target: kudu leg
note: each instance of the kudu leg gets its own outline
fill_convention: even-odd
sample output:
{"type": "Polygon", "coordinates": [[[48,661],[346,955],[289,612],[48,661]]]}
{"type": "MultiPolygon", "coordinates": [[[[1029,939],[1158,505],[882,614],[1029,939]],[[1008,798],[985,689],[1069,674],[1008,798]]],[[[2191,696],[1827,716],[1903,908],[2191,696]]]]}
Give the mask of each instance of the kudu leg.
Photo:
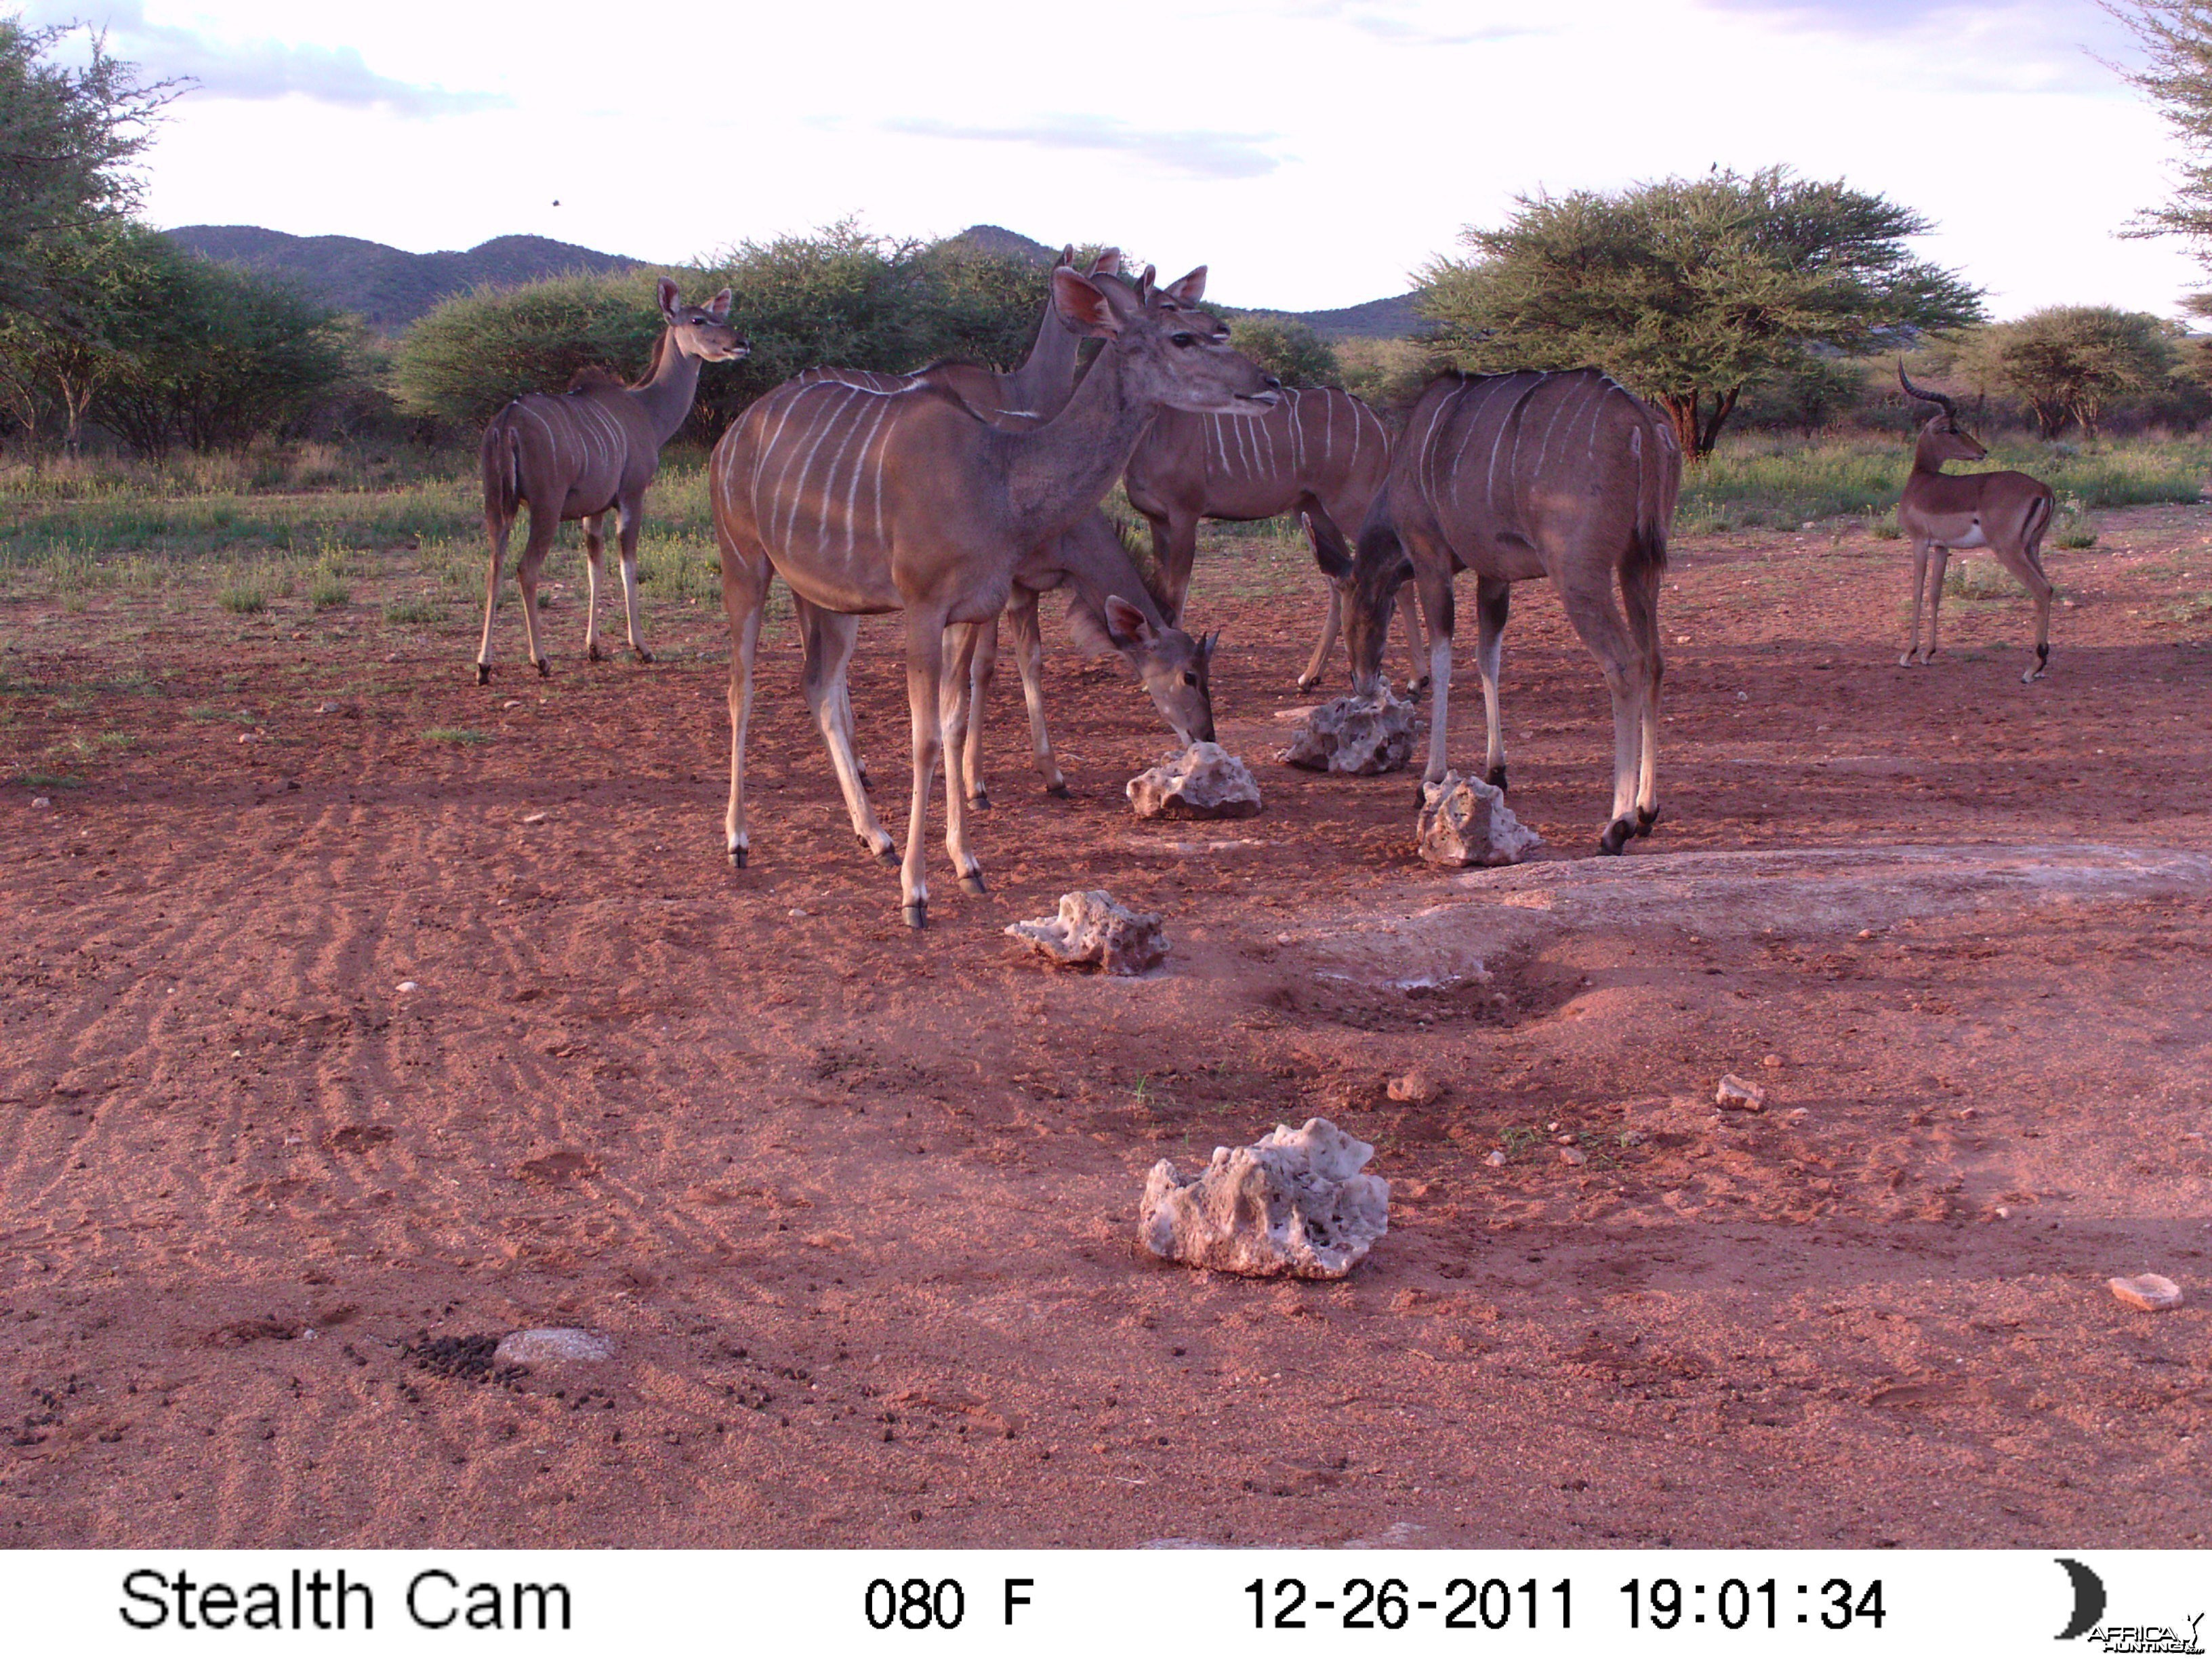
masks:
{"type": "Polygon", "coordinates": [[[649,664],[655,659],[642,641],[640,617],[638,563],[638,543],[641,523],[641,503],[625,506],[621,509],[618,532],[618,542],[625,610],[628,641],[638,661],[649,664]]]}
{"type": "Polygon", "coordinates": [[[1048,793],[1062,799],[1069,798],[1069,790],[1051,744],[1043,702],[1042,672],[1043,651],[1036,594],[1018,592],[1006,613],[1013,636],[1013,647],[1029,720],[1035,763],[1048,793]]]}
{"type": "Polygon", "coordinates": [[[488,685],[491,679],[493,626],[498,603],[500,580],[513,521],[510,517],[489,512],[486,516],[486,528],[490,548],[486,587],[485,617],[479,651],[476,660],[477,685],[488,685]]]}
{"type": "Polygon", "coordinates": [[[1507,787],[1507,771],[1502,732],[1499,684],[1503,636],[1510,614],[1510,583],[1500,578],[1480,577],[1477,585],[1478,644],[1477,664],[1484,696],[1486,728],[1486,782],[1502,790],[1507,787]]]}
{"type": "Polygon", "coordinates": [[[733,867],[744,868],[749,859],[749,840],[744,808],[744,764],[751,699],[754,663],[770,569],[765,558],[747,558],[726,546],[722,551],[722,593],[733,641],[728,698],[732,737],[730,789],[725,822],[726,854],[733,867]]]}
{"type": "Polygon", "coordinates": [[[1663,657],[1657,606],[1664,568],[1655,563],[1647,562],[1623,574],[1620,585],[1631,632],[1641,656],[1643,671],[1638,685],[1640,722],[1639,762],[1636,799],[1637,835],[1648,836],[1660,817],[1656,790],[1656,761],[1661,685],[1663,676],[1663,657]]]}
{"type": "MultiPolygon", "coordinates": [[[[1169,520],[1164,553],[1162,580],[1166,591],[1162,606],[1167,623],[1179,628],[1193,575],[1198,527],[1198,517],[1176,514],[1169,520]]],[[[1155,526],[1155,552],[1161,551],[1160,532],[1155,526]]]]}
{"type": "Polygon", "coordinates": [[[1416,594],[1411,584],[1400,587],[1397,601],[1398,612],[1407,641],[1408,668],[1407,680],[1408,696],[1416,696],[1430,684],[1430,675],[1424,666],[1430,644],[1423,627],[1416,594]]]}
{"type": "Polygon", "coordinates": [[[980,896],[987,890],[981,867],[968,842],[966,817],[970,793],[963,747],[969,708],[968,702],[973,660],[985,623],[964,623],[949,628],[945,641],[950,657],[940,686],[939,726],[947,775],[947,821],[945,848],[964,891],[980,896]]]}
{"type": "Polygon", "coordinates": [[[969,806],[977,810],[988,810],[990,805],[981,762],[983,716],[989,693],[995,678],[1000,619],[994,617],[980,627],[975,648],[972,670],[963,683],[968,687],[961,721],[964,778],[969,806]]]}
{"type": "Polygon", "coordinates": [[[1641,690],[1644,678],[1641,658],[1603,575],[1589,581],[1558,584],[1571,624],[1601,667],[1611,698],[1614,728],[1614,786],[1611,817],[1600,841],[1600,852],[1616,855],[1636,832],[1635,817],[1644,714],[1641,690]]]}
{"type": "MultiPolygon", "coordinates": [[[[1419,601],[1429,623],[1429,678],[1431,696],[1429,755],[1422,782],[1439,782],[1448,772],[1448,732],[1451,671],[1451,647],[1455,620],[1450,557],[1443,550],[1413,550],[1419,601]]],[[[1423,799],[1417,785],[1416,799],[1423,799]]]]}
{"type": "Polygon", "coordinates": [[[526,546],[518,566],[518,582],[522,596],[526,651],[542,678],[550,678],[550,663],[540,648],[538,635],[538,577],[544,561],[552,544],[558,522],[556,512],[531,505],[531,526],[526,546]]]}
{"type": "Polygon", "coordinates": [[[909,813],[901,875],[904,919],[909,928],[927,927],[928,896],[926,870],[926,817],[943,741],[940,706],[944,647],[942,616],[914,609],[906,611],[906,647],[913,765],[909,813]]]}
{"type": "Polygon", "coordinates": [[[1328,659],[1334,651],[1341,629],[1343,595],[1334,581],[1328,582],[1328,605],[1322,631],[1307,667],[1297,678],[1297,685],[1300,691],[1310,690],[1320,681],[1328,659]]]}
{"type": "Polygon", "coordinates": [[[603,660],[598,634],[599,592],[603,569],[605,513],[588,516],[582,521],[586,561],[587,585],[586,645],[586,659],[594,663],[603,660]]]}
{"type": "Polygon", "coordinates": [[[874,814],[854,753],[853,718],[848,688],[848,666],[856,640],[859,617],[823,611],[794,595],[794,608],[801,628],[804,655],[802,682],[806,702],[824,741],[854,833],[864,848],[878,859],[894,856],[896,842],[874,814]]]}

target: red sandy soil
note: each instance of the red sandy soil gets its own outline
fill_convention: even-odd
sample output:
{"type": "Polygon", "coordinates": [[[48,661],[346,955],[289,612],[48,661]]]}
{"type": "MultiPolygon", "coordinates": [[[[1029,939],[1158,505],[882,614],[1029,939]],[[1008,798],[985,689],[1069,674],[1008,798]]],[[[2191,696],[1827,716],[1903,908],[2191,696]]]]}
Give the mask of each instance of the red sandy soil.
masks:
{"type": "MultiPolygon", "coordinates": [[[[2212,938],[2212,515],[2179,507],[2107,514],[2098,548],[2051,556],[2063,591],[2050,678],[2026,687],[2026,600],[1948,604],[1945,656],[1900,670],[1903,544],[1822,533],[1687,540],[1668,579],[1664,823],[1619,861],[1590,856],[1608,795],[1603,687],[1546,592],[1523,589],[1506,649],[1514,807],[1550,840],[1546,862],[1455,878],[1413,858],[1410,780],[1314,777],[1273,763],[1320,602],[1311,578],[1257,584],[1231,554],[1204,562],[1193,618],[1229,629],[1216,678],[1223,742],[1253,762],[1267,806],[1242,824],[1139,824],[1120,786],[1170,742],[1119,664],[1080,665],[1054,634],[1049,696],[1074,799],[1038,793],[1009,672],[992,708],[988,898],[963,896],[933,842],[933,927],[902,927],[895,872],[857,851],[799,697],[788,627],[767,652],[754,733],[753,866],[723,861],[725,639],[712,608],[648,610],[659,665],[580,661],[574,600],[553,608],[554,678],[524,675],[510,610],[495,686],[471,684],[472,624],[399,632],[368,610],[231,618],[206,599],[5,604],[0,740],[12,776],[74,736],[121,732],[69,787],[0,787],[0,1542],[24,1546],[1127,1546],[1164,1538],[1241,1544],[2163,1546],[2204,1544],[2212,938]],[[1390,1234],[1345,1283],[1246,1282],[1151,1263],[1132,1244],[1144,1172],[1322,1113],[1370,1141],[1395,1194],[1390,1234]],[[1093,886],[1164,915],[1176,955],[1143,982],[1049,972],[1000,931],[1093,886]],[[437,1343],[547,1324],[612,1333],[615,1360],[487,1381],[437,1343]],[[2149,1269],[2182,1282],[2190,1304],[2157,1316],[2123,1308],[2105,1279],[2149,1269]],[[1768,1089],[1764,1116],[1716,1115],[1713,1085],[1732,1071],[1768,1089]],[[1390,1102],[1384,1079],[1418,1066],[1446,1086],[1429,1106],[1390,1102]]],[[[903,828],[905,694],[888,623],[868,625],[854,695],[885,821],[903,828]]],[[[1480,694],[1464,675],[1455,752],[1480,755],[1480,694]]]]}

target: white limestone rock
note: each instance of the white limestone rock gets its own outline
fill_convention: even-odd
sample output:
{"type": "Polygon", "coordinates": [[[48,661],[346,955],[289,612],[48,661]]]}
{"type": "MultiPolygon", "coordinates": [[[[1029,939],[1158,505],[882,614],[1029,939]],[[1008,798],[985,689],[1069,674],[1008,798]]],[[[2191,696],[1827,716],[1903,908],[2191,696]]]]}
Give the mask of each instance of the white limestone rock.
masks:
{"type": "Polygon", "coordinates": [[[1431,864],[1458,867],[1504,866],[1516,863],[1543,844],[1540,835],[1519,823],[1505,803],[1504,791],[1486,782],[1449,772],[1438,782],[1425,784],[1417,830],[1419,855],[1431,864]]]}
{"type": "Polygon", "coordinates": [[[1103,968],[1108,973],[1128,975],[1141,975],[1160,965],[1170,946],[1158,915],[1133,911],[1113,900],[1109,893],[1097,890],[1063,894],[1055,916],[1008,925],[1004,933],[1030,945],[1057,966],[1103,968]]]}
{"type": "Polygon", "coordinates": [[[1294,732],[1289,747],[1279,752],[1279,758],[1289,764],[1310,770],[1351,775],[1374,775],[1404,769],[1411,757],[1415,715],[1411,703],[1395,698],[1386,690],[1376,701],[1346,696],[1317,707],[1294,732]]]}
{"type": "Polygon", "coordinates": [[[2146,1312],[2166,1311],[2180,1305],[2185,1299],[2180,1287],[2172,1279],[2151,1273],[2129,1277],[2116,1277],[2107,1281],[2107,1287],[2123,1304],[2146,1312]]]}
{"type": "Polygon", "coordinates": [[[611,1338],[599,1333],[575,1328],[541,1328],[513,1332],[500,1340],[493,1357],[496,1366],[534,1366],[556,1364],[605,1362],[613,1358],[616,1347],[611,1338]]]}
{"type": "Polygon", "coordinates": [[[1217,1147],[1206,1170],[1185,1178],[1164,1158],[1150,1170],[1139,1211],[1139,1241],[1144,1249],[1164,1260],[1247,1276],[1338,1279],[1348,1274],[1388,1229],[1389,1182],[1363,1171],[1374,1148],[1316,1117],[1296,1131],[1279,1124],[1271,1134],[1249,1147],[1217,1147]]]}
{"type": "Polygon", "coordinates": [[[1237,819],[1255,815],[1261,810],[1261,793],[1248,766],[1214,742],[1200,742],[1165,759],[1127,782],[1125,791],[1138,817],[1200,819],[1237,819]]]}
{"type": "Polygon", "coordinates": [[[1732,1074],[1723,1074],[1716,1088],[1715,1104],[1718,1109],[1756,1114],[1762,1113],[1766,1109],[1765,1092],[1759,1085],[1732,1074]]]}

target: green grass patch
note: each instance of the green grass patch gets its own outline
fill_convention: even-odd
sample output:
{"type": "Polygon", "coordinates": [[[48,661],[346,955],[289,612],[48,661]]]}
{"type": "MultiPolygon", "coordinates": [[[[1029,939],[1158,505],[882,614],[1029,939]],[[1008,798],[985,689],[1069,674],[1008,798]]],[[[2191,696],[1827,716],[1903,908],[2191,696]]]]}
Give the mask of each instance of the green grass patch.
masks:
{"type": "Polygon", "coordinates": [[[425,730],[422,735],[426,740],[465,745],[479,745],[488,744],[492,740],[489,735],[466,729],[443,727],[432,727],[425,730]]]}
{"type": "Polygon", "coordinates": [[[386,623],[397,625],[416,625],[432,624],[443,621],[445,608],[433,595],[419,594],[401,597],[386,603],[381,614],[386,623]]]}
{"type": "Polygon", "coordinates": [[[76,788],[84,787],[85,780],[73,775],[38,769],[27,769],[18,775],[20,782],[34,788],[76,788]]]}
{"type": "Polygon", "coordinates": [[[1967,600],[1982,601],[2023,596],[2026,590],[1993,557],[1965,558],[1954,557],[1947,568],[1943,586],[1945,596],[1967,600]]]}
{"type": "Polygon", "coordinates": [[[311,605],[318,611],[343,606],[350,601],[351,589],[343,575],[337,571],[324,568],[318,570],[310,580],[307,595],[311,605]]]}

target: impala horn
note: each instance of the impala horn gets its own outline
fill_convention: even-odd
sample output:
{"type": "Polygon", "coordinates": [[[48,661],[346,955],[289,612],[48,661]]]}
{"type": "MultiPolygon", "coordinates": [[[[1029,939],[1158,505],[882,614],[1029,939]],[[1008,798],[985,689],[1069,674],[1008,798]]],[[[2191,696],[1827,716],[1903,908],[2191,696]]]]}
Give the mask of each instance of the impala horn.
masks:
{"type": "Polygon", "coordinates": [[[1957,410],[1954,400],[1946,395],[1915,386],[1906,375],[1900,358],[1898,364],[1898,374],[1901,386],[1909,396],[1916,399],[1940,406],[1947,414],[1955,418],[1957,410]]]}

